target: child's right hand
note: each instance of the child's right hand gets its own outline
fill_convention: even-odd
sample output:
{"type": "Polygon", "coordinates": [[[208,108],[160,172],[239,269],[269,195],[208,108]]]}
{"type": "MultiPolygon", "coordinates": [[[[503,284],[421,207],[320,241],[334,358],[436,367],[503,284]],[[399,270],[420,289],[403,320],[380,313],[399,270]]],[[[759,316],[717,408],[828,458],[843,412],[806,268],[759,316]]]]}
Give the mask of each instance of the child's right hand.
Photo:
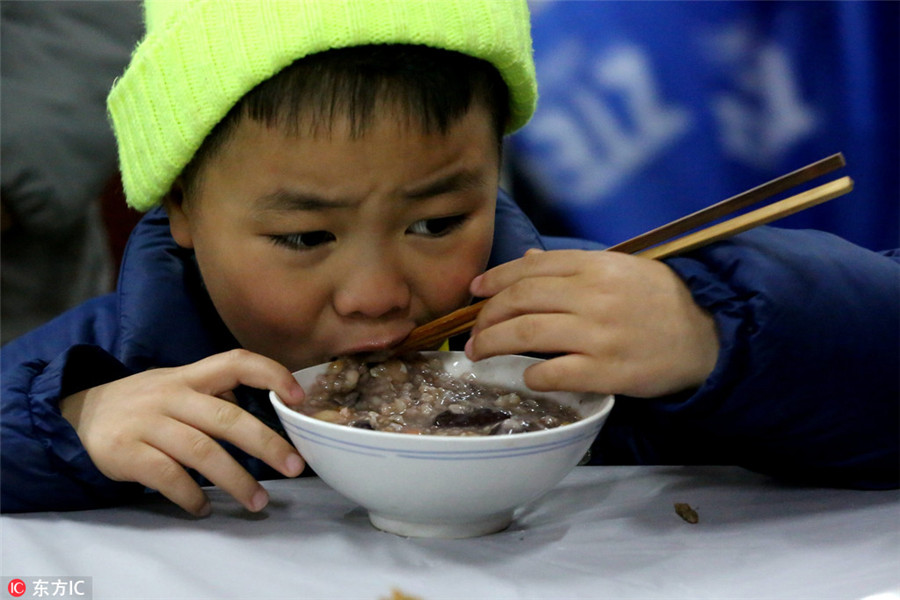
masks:
{"type": "Polygon", "coordinates": [[[97,468],[106,476],[117,481],[134,481],[156,490],[192,514],[203,517],[210,512],[209,500],[185,469],[192,468],[230,494],[249,510],[258,512],[268,503],[266,490],[216,441],[225,440],[263,461],[287,477],[295,477],[304,469],[304,462],[291,444],[231,400],[231,391],[240,385],[273,390],[289,404],[303,399],[303,390],[285,367],[270,359],[244,350],[233,350],[181,367],[150,370],[69,396],[60,402],[61,414],[71,423],[97,468]]]}
{"type": "Polygon", "coordinates": [[[718,359],[719,343],[714,317],[695,302],[689,288],[671,268],[663,262],[622,253],[577,250],[529,251],[524,257],[492,268],[472,281],[471,292],[476,296],[489,298],[479,315],[465,350],[471,360],[480,360],[495,355],[538,353],[559,355],[525,369],[525,385],[536,391],[585,391],[648,398],[659,397],[701,386],[713,370],[718,359]]]}

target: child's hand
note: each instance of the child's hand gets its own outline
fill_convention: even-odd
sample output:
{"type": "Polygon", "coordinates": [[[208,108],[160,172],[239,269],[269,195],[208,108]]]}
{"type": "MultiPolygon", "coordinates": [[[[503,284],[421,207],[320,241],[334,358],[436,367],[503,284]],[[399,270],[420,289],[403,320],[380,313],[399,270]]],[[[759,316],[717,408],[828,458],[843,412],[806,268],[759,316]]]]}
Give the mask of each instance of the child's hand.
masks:
{"type": "Polygon", "coordinates": [[[700,385],[710,374],[717,359],[719,345],[713,318],[694,303],[688,289],[670,268],[661,262],[613,252],[581,251],[534,251],[520,259],[497,267],[474,279],[471,286],[473,295],[492,298],[483,307],[465,351],[473,361],[500,354],[545,353],[564,355],[527,369],[524,382],[534,390],[593,391],[644,397],[660,396],[700,385]]]}
{"type": "Polygon", "coordinates": [[[290,443],[228,399],[233,389],[241,384],[263,389],[274,389],[284,401],[296,402],[302,399],[304,392],[285,367],[265,357],[240,349],[207,358],[185,367],[150,370],[66,397],[60,405],[63,416],[72,424],[97,468],[106,476],[116,481],[135,481],[158,491],[192,514],[203,516],[210,512],[209,500],[185,469],[191,467],[226,491],[252,512],[260,510],[269,502],[267,492],[216,440],[225,440],[258,458],[288,477],[298,476],[305,464],[290,443]]]}

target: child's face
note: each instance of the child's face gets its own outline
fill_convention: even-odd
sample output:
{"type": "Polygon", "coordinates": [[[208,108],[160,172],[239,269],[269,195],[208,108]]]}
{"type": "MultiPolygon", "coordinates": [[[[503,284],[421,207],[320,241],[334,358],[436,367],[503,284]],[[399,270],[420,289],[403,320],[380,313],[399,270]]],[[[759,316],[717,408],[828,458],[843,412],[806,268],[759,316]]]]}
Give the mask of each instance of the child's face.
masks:
{"type": "Polygon", "coordinates": [[[167,204],[176,241],[182,246],[193,247],[207,289],[221,317],[243,347],[276,359],[292,370],[323,362],[337,355],[385,348],[404,338],[413,328],[469,302],[469,282],[485,268],[491,247],[499,169],[496,141],[487,111],[476,104],[446,135],[425,133],[386,112],[360,139],[349,139],[345,123],[338,122],[330,134],[293,136],[244,118],[230,140],[203,166],[194,195],[181,205],[167,204]]]}

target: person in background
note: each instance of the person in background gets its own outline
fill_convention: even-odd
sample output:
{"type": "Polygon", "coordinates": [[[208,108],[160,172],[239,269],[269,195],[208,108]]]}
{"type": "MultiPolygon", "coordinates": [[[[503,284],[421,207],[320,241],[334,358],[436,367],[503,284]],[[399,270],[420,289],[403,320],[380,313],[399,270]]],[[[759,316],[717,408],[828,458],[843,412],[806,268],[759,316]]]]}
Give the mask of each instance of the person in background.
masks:
{"type": "Polygon", "coordinates": [[[290,372],[346,354],[391,349],[416,327],[481,297],[488,298],[464,350],[474,361],[498,354],[548,353],[552,358],[528,369],[524,380],[531,388],[614,393],[620,397],[592,448],[593,464],[735,464],[801,484],[879,489],[899,486],[900,254],[871,252],[828,234],[764,227],[663,262],[607,251],[594,242],[542,237],[499,186],[503,138],[528,122],[538,98],[525,1],[467,0],[271,0],[146,2],[147,35],[108,98],[128,203],[148,213],[131,235],[116,293],[92,300],[2,349],[2,511],[78,509],[130,502],[153,488],[196,516],[212,510],[200,485],[215,483],[250,511],[261,511],[269,500],[260,478],[297,476],[305,465],[281,434],[264,390],[273,389],[289,404],[300,405],[304,394],[290,372]]]}
{"type": "Polygon", "coordinates": [[[2,218],[0,281],[0,334],[3,344],[39,326],[68,309],[112,289],[114,271],[99,201],[105,185],[117,173],[115,140],[106,116],[105,99],[116,75],[121,73],[143,28],[139,2],[26,2],[0,3],[0,37],[2,61],[0,72],[0,139],[2,143],[2,181],[0,185],[0,211],[2,218]]]}

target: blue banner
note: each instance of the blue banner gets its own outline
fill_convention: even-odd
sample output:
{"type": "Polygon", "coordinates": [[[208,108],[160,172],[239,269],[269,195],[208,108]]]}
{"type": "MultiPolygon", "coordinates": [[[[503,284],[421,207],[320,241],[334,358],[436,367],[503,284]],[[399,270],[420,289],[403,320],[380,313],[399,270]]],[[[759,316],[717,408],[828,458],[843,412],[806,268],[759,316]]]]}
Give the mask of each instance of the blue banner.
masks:
{"type": "Polygon", "coordinates": [[[844,153],[849,166],[838,174],[851,176],[857,185],[851,194],[778,222],[781,226],[824,229],[876,250],[900,246],[900,101],[898,97],[900,2],[688,2],[542,1],[532,3],[534,45],[540,92],[539,107],[531,123],[510,138],[507,157],[514,176],[516,198],[527,208],[556,219],[568,233],[607,243],[618,242],[836,152],[844,153]]]}

